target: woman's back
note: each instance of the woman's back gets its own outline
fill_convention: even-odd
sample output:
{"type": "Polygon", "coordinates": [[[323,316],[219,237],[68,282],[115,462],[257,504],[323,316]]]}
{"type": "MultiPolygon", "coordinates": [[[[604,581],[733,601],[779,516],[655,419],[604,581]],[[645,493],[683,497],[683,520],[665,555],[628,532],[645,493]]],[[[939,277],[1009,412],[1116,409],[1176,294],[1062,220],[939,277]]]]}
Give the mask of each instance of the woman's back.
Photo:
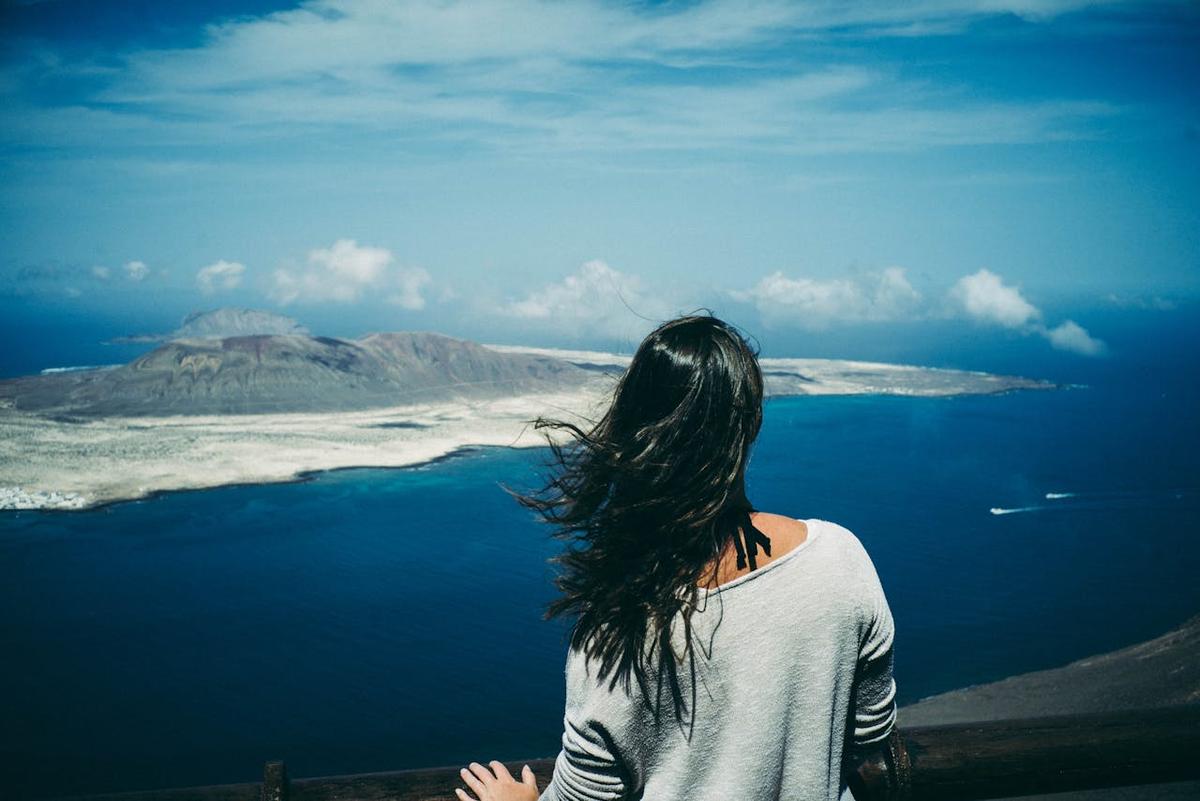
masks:
{"type": "Polygon", "coordinates": [[[547,434],[553,470],[542,490],[513,496],[538,513],[568,545],[553,561],[561,570],[554,582],[562,594],[547,607],[547,615],[574,617],[566,671],[567,697],[562,753],[543,799],[838,799],[845,734],[864,742],[885,737],[894,719],[894,687],[891,677],[892,620],[872,563],[853,533],[820,520],[801,522],[757,512],[745,489],[750,453],[763,424],[764,382],[755,347],[734,327],[707,313],[667,320],[645,337],[613,389],[612,400],[599,420],[576,423],[538,418],[534,426],[565,434],[566,447],[547,434]]]}
{"type": "MultiPolygon", "coordinates": [[[[834,522],[807,520],[795,546],[785,552],[779,537],[774,559],[731,579],[718,578],[718,588],[700,591],[699,606],[691,617],[695,656],[695,681],[685,660],[678,675],[689,709],[682,725],[670,711],[669,691],[662,687],[663,712],[655,719],[633,687],[633,695],[597,679],[596,665],[572,648],[566,666],[567,698],[563,744],[551,782],[541,796],[542,801],[631,798],[658,801],[673,799],[849,799],[840,778],[841,758],[849,742],[872,742],[886,737],[895,721],[895,686],[891,676],[893,620],[872,562],[856,536],[834,522]]],[[[676,654],[683,654],[683,631],[675,630],[676,654]]]]}

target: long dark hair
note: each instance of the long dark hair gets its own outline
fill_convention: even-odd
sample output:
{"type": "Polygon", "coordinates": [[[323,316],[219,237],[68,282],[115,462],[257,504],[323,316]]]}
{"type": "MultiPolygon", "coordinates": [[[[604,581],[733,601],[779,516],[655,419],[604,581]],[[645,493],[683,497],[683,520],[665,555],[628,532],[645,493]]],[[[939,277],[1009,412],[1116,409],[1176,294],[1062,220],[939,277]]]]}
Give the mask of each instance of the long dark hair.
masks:
{"type": "Polygon", "coordinates": [[[681,724],[686,707],[680,688],[677,658],[671,643],[672,622],[681,612],[685,638],[684,655],[690,667],[693,704],[695,695],[695,669],[691,623],[705,566],[712,564],[710,580],[715,581],[720,558],[732,539],[741,569],[748,558],[752,570],[759,544],[770,554],[770,541],[751,524],[752,506],[745,493],[745,472],[751,448],[762,423],[763,380],[757,352],[736,329],[710,314],[695,314],[664,322],[644,339],[615,387],[609,409],[587,430],[568,422],[538,417],[533,427],[567,434],[563,445],[547,432],[553,470],[544,488],[528,495],[507,490],[555,528],[554,536],[568,543],[566,550],[551,561],[563,568],[554,583],[562,594],[547,607],[545,618],[575,615],[570,644],[600,662],[599,679],[610,676],[610,691],[620,680],[628,693],[632,675],[657,720],[663,682],[669,686],[676,718],[681,724]],[[647,670],[658,650],[655,702],[651,705],[647,670]]]}

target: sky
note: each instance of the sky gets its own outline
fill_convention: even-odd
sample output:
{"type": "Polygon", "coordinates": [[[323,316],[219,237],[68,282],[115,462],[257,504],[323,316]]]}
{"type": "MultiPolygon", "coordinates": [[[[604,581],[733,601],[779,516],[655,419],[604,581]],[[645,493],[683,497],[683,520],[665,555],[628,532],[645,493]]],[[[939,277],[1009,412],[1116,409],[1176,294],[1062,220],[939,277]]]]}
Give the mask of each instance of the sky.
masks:
{"type": "Polygon", "coordinates": [[[1186,2],[1137,3],[1064,0],[911,0],[907,2],[601,2],[597,0],[138,2],[5,2],[0,13],[0,319],[47,330],[88,321],[113,334],[171,330],[190,311],[229,306],[268,309],[297,318],[318,333],[350,337],[376,330],[433,330],[489,342],[630,349],[659,321],[700,309],[710,310],[758,337],[768,354],[928,359],[970,343],[1078,362],[1105,360],[1137,334],[1127,320],[1195,318],[1200,301],[1200,5],[1186,2]]]}

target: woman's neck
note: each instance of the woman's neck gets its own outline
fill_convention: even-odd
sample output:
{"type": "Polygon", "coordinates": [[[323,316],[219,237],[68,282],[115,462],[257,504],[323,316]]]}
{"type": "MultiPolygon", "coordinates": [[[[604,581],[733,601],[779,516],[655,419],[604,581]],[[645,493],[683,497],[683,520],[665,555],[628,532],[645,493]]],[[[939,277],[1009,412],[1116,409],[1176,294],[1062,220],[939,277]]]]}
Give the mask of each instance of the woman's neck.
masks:
{"type": "Polygon", "coordinates": [[[756,559],[756,567],[752,568],[748,561],[739,568],[736,548],[732,537],[717,560],[715,581],[712,574],[713,563],[708,564],[701,576],[706,583],[700,585],[707,590],[718,587],[766,565],[802,544],[807,538],[807,525],[802,521],[781,515],[761,512],[755,512],[750,514],[751,524],[770,540],[770,554],[760,547],[756,559]]]}

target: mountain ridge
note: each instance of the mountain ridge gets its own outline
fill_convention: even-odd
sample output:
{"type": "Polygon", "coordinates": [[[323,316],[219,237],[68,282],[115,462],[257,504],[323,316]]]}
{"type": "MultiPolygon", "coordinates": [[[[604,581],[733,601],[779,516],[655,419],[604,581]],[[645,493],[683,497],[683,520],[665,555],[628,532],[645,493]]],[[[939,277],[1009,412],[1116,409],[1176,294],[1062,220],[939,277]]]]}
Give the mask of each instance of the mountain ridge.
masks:
{"type": "Polygon", "coordinates": [[[432,332],[378,332],[356,339],[294,334],[254,334],[217,338],[176,338],[120,367],[38,375],[0,381],[0,403],[22,411],[80,417],[185,414],[223,414],[346,411],[455,399],[475,400],[580,387],[593,375],[563,360],[547,356],[500,353],[474,342],[432,332]]]}
{"type": "Polygon", "coordinates": [[[287,335],[291,334],[308,335],[310,331],[295,319],[266,310],[237,307],[221,307],[216,309],[194,311],[185,316],[178,328],[168,333],[127,335],[109,340],[112,344],[131,344],[165,342],[180,339],[198,338],[213,339],[259,334],[287,335]]]}

